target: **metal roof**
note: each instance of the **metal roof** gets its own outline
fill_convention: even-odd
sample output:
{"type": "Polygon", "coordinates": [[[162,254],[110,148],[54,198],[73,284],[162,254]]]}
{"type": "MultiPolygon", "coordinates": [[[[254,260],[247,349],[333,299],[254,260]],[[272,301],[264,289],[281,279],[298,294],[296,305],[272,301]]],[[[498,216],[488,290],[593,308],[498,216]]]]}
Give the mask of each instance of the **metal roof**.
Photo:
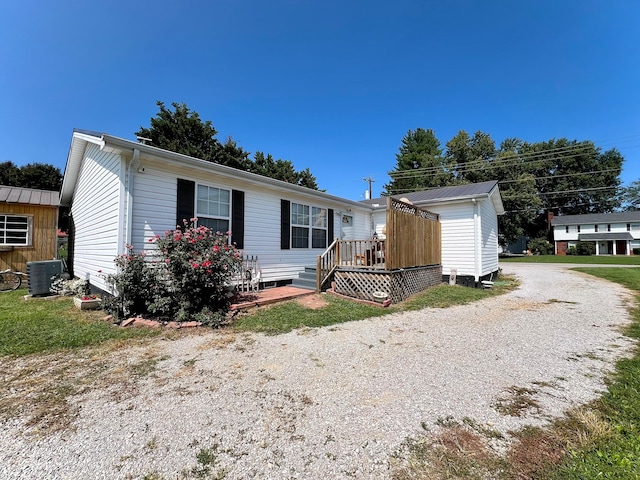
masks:
{"type": "Polygon", "coordinates": [[[628,232],[599,232],[601,233],[596,233],[578,234],[578,241],[596,241],[600,240],[604,241],[621,240],[633,240],[633,236],[628,232]]]}
{"type": "Polygon", "coordinates": [[[551,222],[552,226],[577,225],[615,223],[640,222],[640,211],[627,211],[623,212],[619,212],[592,214],[572,215],[565,215],[554,217],[551,222]]]}
{"type": "Polygon", "coordinates": [[[59,207],[59,194],[57,191],[53,191],[34,189],[0,185],[0,202],[5,203],[26,204],[59,207]]]}
{"type": "MultiPolygon", "coordinates": [[[[493,180],[479,183],[444,187],[392,196],[400,200],[407,199],[411,203],[416,205],[436,203],[443,201],[463,200],[489,196],[498,189],[498,181],[493,180]]],[[[385,196],[380,198],[365,200],[361,202],[374,206],[377,204],[386,205],[385,196]]],[[[502,202],[500,198],[496,206],[497,213],[503,213],[502,202]]]]}

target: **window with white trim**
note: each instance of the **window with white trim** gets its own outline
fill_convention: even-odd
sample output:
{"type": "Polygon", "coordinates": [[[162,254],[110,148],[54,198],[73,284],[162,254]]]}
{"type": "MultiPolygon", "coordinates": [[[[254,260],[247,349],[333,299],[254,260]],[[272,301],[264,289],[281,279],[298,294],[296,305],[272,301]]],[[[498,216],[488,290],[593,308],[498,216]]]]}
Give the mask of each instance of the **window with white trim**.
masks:
{"type": "Polygon", "coordinates": [[[0,214],[0,245],[21,246],[30,246],[32,243],[32,216],[0,214]]]}
{"type": "Polygon", "coordinates": [[[196,216],[198,219],[198,225],[203,225],[213,230],[211,231],[224,233],[230,230],[230,190],[223,189],[204,185],[197,185],[196,202],[196,216]]]}
{"type": "Polygon", "coordinates": [[[327,248],[327,209],[291,202],[291,248],[327,248]]]}

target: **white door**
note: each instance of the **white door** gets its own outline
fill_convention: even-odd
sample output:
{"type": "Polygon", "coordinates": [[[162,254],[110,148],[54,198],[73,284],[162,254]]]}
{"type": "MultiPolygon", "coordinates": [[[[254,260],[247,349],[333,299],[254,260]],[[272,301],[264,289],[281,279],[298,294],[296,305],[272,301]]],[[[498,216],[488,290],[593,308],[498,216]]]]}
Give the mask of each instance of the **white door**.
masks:
{"type": "MultiPolygon", "coordinates": [[[[354,234],[353,215],[342,215],[341,217],[340,240],[354,240],[354,234]]],[[[352,260],[353,245],[351,243],[342,244],[341,253],[341,260],[343,264],[350,264],[352,260]]]]}

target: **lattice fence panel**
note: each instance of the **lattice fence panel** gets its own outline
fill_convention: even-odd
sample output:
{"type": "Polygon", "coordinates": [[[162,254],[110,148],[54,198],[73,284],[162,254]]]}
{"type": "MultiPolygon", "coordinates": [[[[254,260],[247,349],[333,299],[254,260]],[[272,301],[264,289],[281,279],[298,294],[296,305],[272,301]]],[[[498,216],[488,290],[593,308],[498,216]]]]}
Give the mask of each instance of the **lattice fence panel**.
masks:
{"type": "Polygon", "coordinates": [[[338,271],[335,276],[336,290],[338,293],[356,298],[372,301],[375,301],[372,293],[380,291],[389,294],[391,285],[391,273],[371,273],[363,271],[338,271]]]}
{"type": "Polygon", "coordinates": [[[435,286],[442,282],[442,271],[441,266],[431,266],[388,272],[344,271],[335,272],[336,292],[352,297],[367,300],[374,301],[373,292],[381,291],[387,293],[394,303],[399,302],[414,294],[422,291],[431,286],[435,286]]]}

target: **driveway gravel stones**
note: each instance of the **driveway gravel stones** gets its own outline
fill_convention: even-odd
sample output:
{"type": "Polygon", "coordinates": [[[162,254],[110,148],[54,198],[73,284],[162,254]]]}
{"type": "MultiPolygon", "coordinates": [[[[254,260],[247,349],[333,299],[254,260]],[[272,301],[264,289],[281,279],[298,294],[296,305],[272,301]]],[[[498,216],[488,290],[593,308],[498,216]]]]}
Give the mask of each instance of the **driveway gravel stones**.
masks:
{"type": "Polygon", "coordinates": [[[449,418],[459,421],[467,418],[505,434],[526,425],[543,425],[573,407],[589,402],[605,389],[603,380],[619,357],[630,354],[635,343],[621,334],[621,327],[630,321],[627,310],[633,299],[622,287],[553,265],[504,264],[504,272],[518,276],[523,284],[516,291],[469,305],[396,314],[319,329],[303,329],[283,335],[208,333],[113,352],[107,362],[114,369],[133,369],[148,360],[150,369],[116,382],[98,382],[81,395],[70,398],[78,413],[70,429],[40,435],[20,417],[5,421],[0,432],[0,479],[196,478],[204,472],[230,479],[309,479],[332,478],[385,479],[391,475],[391,460],[406,439],[449,418]],[[517,392],[527,392],[532,402],[512,415],[504,413],[517,392]]]}

